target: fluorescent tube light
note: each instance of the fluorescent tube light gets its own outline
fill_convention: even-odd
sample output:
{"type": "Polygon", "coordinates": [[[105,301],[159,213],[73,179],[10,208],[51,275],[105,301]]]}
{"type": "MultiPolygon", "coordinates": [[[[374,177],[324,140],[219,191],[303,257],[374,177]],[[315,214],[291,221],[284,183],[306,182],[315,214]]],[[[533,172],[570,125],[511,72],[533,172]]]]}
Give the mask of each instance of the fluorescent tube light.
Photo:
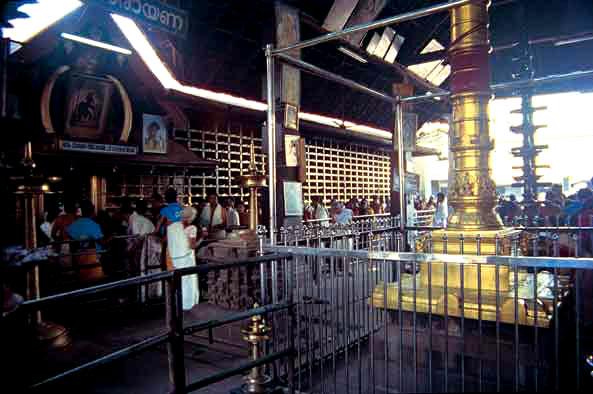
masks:
{"type": "MultiPolygon", "coordinates": [[[[21,5],[17,10],[28,15],[28,18],[18,18],[7,21],[14,27],[2,28],[3,37],[8,38],[12,41],[22,44],[27,42],[37,35],[69,14],[83,5],[82,1],[74,0],[38,0],[38,3],[26,4],[21,5]]],[[[19,47],[14,47],[16,51],[19,47]]]]}
{"type": "Polygon", "coordinates": [[[74,41],[88,45],[127,55],[131,55],[132,51],[128,49],[116,46],[87,38],[66,33],[62,32],[61,35],[62,38],[74,41]]]}
{"type": "MultiPolygon", "coordinates": [[[[116,14],[110,14],[127,39],[149,69],[165,88],[173,90],[196,97],[225,104],[262,112],[267,111],[267,104],[259,101],[234,96],[229,94],[216,92],[192,86],[185,85],[176,80],[173,75],[161,60],[158,55],[145,36],[133,20],[116,14]]],[[[343,122],[345,128],[352,131],[381,138],[391,139],[392,133],[388,131],[347,121],[343,122]]],[[[341,119],[320,115],[303,112],[299,112],[299,119],[336,128],[336,124],[342,124],[341,119]]]]}
{"type": "Polygon", "coordinates": [[[339,45],[338,50],[341,52],[362,63],[368,63],[368,61],[366,59],[354,52],[349,49],[339,45]]]}

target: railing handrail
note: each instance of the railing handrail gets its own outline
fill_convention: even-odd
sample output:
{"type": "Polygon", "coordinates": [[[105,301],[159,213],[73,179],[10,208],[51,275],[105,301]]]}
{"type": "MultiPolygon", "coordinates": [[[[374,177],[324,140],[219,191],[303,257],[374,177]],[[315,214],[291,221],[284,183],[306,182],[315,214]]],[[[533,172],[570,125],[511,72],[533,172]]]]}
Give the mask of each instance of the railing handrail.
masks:
{"type": "MultiPolygon", "coordinates": [[[[359,220],[367,218],[384,217],[388,217],[393,216],[389,213],[380,213],[382,214],[363,215],[359,215],[351,217],[353,221],[359,220]]],[[[302,220],[302,223],[306,224],[330,221],[333,219],[328,217],[329,218],[317,219],[312,219],[302,220]]]]}
{"type": "Polygon", "coordinates": [[[40,309],[48,305],[71,299],[82,297],[97,293],[134,286],[147,284],[158,281],[169,279],[176,275],[181,276],[203,273],[205,272],[262,263],[291,257],[291,255],[286,253],[276,253],[245,259],[232,260],[225,263],[207,264],[203,264],[185,268],[179,268],[174,270],[154,273],[146,275],[141,275],[112,282],[75,290],[69,292],[61,293],[23,302],[18,309],[40,309]]]}
{"type": "Polygon", "coordinates": [[[190,383],[185,382],[185,374],[178,375],[179,370],[184,371],[183,360],[183,336],[198,331],[224,325],[256,315],[276,312],[288,309],[290,314],[293,308],[292,297],[283,303],[265,305],[246,311],[237,313],[219,320],[195,321],[184,326],[180,303],[181,297],[181,277],[198,273],[264,263],[282,259],[291,259],[291,255],[284,253],[277,253],[236,260],[220,264],[206,264],[130,278],[109,283],[58,294],[24,302],[11,314],[16,313],[30,312],[58,302],[131,286],[136,286],[158,281],[167,281],[172,292],[167,303],[167,307],[172,317],[170,321],[168,330],[144,339],[137,343],[125,347],[45,379],[32,385],[28,389],[35,389],[73,375],[135,354],[163,343],[168,342],[173,356],[169,360],[170,375],[174,376],[172,381],[175,392],[189,392],[232,376],[240,374],[252,368],[270,363],[285,357],[290,356],[294,353],[294,345],[290,345],[287,349],[263,356],[242,365],[228,369],[190,383]]]}
{"type": "Polygon", "coordinates": [[[486,264],[503,266],[518,267],[557,268],[574,269],[589,269],[593,270],[593,258],[551,257],[500,256],[445,254],[402,252],[358,250],[349,250],[333,248],[319,248],[288,246],[267,246],[266,250],[277,253],[286,253],[297,256],[349,257],[367,260],[375,260],[417,262],[431,262],[466,264],[486,264]]]}

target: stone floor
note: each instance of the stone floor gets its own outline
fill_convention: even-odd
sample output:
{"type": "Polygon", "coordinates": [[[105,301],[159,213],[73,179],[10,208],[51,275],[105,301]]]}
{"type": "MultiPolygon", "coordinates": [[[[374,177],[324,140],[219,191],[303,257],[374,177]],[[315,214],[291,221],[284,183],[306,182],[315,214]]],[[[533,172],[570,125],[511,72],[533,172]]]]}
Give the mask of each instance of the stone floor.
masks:
{"type": "MultiPolygon", "coordinates": [[[[441,318],[435,317],[434,331],[427,331],[427,320],[419,314],[415,325],[418,330],[415,342],[411,314],[406,313],[402,329],[398,324],[397,313],[390,313],[386,332],[382,326],[386,314],[371,307],[369,297],[377,282],[375,271],[355,268],[354,275],[339,275],[318,283],[306,275],[297,277],[293,298],[305,301],[300,308],[302,315],[295,327],[295,338],[302,344],[297,359],[304,364],[308,357],[330,354],[325,363],[311,364],[295,382],[299,391],[314,392],[388,393],[409,392],[476,391],[480,389],[478,375],[480,360],[482,365],[483,391],[496,391],[496,367],[493,361],[496,335],[493,324],[485,322],[483,337],[478,337],[476,325],[467,319],[463,337],[454,318],[450,318],[449,335],[445,336],[441,318]],[[334,348],[339,348],[349,334],[355,340],[348,353],[331,354],[334,348]],[[364,339],[357,342],[356,338],[367,335],[364,339]],[[405,340],[400,343],[400,333],[405,340]]],[[[55,351],[33,347],[25,329],[20,329],[16,321],[9,327],[1,327],[0,356],[4,361],[0,377],[0,393],[22,392],[22,385],[29,385],[162,332],[166,329],[164,305],[142,306],[126,304],[114,307],[122,295],[114,295],[112,299],[67,305],[46,312],[45,317],[68,327],[72,340],[71,346],[55,351]]],[[[139,354],[48,385],[35,392],[119,393],[169,393],[166,345],[162,345],[139,354]]],[[[553,386],[549,353],[553,343],[549,329],[539,329],[538,346],[542,361],[535,376],[533,328],[523,327],[520,331],[519,364],[517,380],[514,367],[513,326],[501,327],[501,390],[513,390],[516,379],[521,390],[548,389],[553,386]]],[[[190,382],[247,362],[247,347],[239,337],[243,321],[214,330],[214,337],[218,342],[211,344],[203,337],[187,336],[185,346],[186,373],[190,382]]],[[[203,303],[184,315],[185,321],[216,319],[234,312],[203,303]]],[[[243,383],[239,375],[199,391],[207,393],[226,393],[243,383]]],[[[574,329],[562,319],[559,336],[561,352],[570,347],[565,344],[574,343],[574,329]]],[[[567,378],[562,382],[570,382],[574,375],[575,357],[568,352],[560,357],[560,367],[567,378]]],[[[593,337],[582,332],[583,339],[593,337]]],[[[275,333],[283,333],[278,326],[275,333]]]]}
{"type": "MultiPolygon", "coordinates": [[[[13,352],[6,351],[12,362],[12,380],[31,384],[140,341],[164,330],[164,307],[160,305],[144,308],[125,307],[86,314],[82,311],[66,316],[58,312],[48,317],[68,327],[72,343],[63,349],[51,350],[15,345],[20,340],[27,341],[26,333],[13,340],[13,352]]],[[[118,393],[168,393],[168,366],[166,345],[163,344],[135,355],[47,385],[34,392],[118,393]]],[[[217,329],[214,338],[226,342],[235,337],[235,343],[210,343],[204,337],[186,336],[185,359],[187,376],[189,382],[241,364],[247,361],[247,351],[244,343],[237,340],[241,322],[230,327],[217,329]]],[[[219,317],[232,312],[222,310],[207,304],[201,304],[183,317],[188,321],[219,317]]],[[[207,393],[225,393],[242,384],[241,376],[231,378],[202,390],[207,393]]],[[[22,388],[14,385],[15,391],[22,388]]]]}

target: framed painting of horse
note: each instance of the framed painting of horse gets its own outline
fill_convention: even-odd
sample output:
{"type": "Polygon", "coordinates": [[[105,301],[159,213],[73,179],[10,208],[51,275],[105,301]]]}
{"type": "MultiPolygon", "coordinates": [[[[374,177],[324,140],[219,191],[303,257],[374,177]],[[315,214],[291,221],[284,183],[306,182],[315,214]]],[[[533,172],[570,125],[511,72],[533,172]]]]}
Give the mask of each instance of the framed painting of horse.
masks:
{"type": "Polygon", "coordinates": [[[109,110],[110,102],[114,87],[112,81],[108,79],[90,75],[82,74],[73,74],[70,78],[68,86],[66,113],[66,122],[64,132],[66,136],[76,139],[89,140],[101,140],[104,134],[107,117],[109,110]]]}

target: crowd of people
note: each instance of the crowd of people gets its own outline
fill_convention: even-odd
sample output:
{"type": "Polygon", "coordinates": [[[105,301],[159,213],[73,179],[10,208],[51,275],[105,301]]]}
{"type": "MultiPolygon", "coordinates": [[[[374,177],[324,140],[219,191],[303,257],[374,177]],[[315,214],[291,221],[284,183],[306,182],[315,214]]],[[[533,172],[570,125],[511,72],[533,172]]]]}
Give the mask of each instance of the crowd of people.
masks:
{"type": "MultiPolygon", "coordinates": [[[[164,236],[164,226],[178,219],[180,213],[187,204],[179,204],[177,192],[173,189],[167,189],[164,198],[158,194],[154,194],[150,200],[140,199],[133,201],[124,198],[118,208],[108,211],[103,209],[95,213],[95,208],[91,202],[87,200],[77,201],[73,199],[66,199],[61,207],[50,208],[44,213],[39,230],[39,238],[42,244],[69,240],[84,239],[104,240],[113,236],[132,235],[146,235],[152,233],[158,233],[164,236]]],[[[198,199],[190,206],[197,211],[193,224],[201,228],[205,228],[212,234],[212,238],[222,238],[226,236],[219,230],[226,230],[238,227],[248,226],[249,214],[244,203],[228,197],[220,204],[217,194],[210,194],[207,200],[198,199]]]]}
{"type": "Polygon", "coordinates": [[[321,198],[317,196],[313,196],[310,204],[305,205],[304,214],[304,220],[307,221],[317,220],[328,226],[331,223],[346,224],[351,222],[354,217],[374,215],[382,214],[390,212],[390,203],[388,198],[379,197],[375,196],[370,202],[366,197],[355,197],[345,202],[341,201],[336,198],[332,199],[327,207],[321,198]]]}
{"type": "MultiPolygon", "coordinates": [[[[97,210],[89,200],[76,201],[72,199],[66,199],[60,209],[49,209],[44,215],[38,230],[40,244],[52,244],[64,254],[71,253],[71,241],[77,241],[96,251],[101,251],[110,240],[120,237],[127,241],[129,255],[138,258],[139,252],[148,236],[152,236],[160,243],[166,243],[166,249],[156,248],[160,251],[166,251],[167,269],[187,267],[195,264],[195,252],[200,253],[201,248],[210,242],[226,238],[228,232],[235,228],[243,228],[248,225],[249,215],[243,202],[228,198],[221,203],[215,193],[210,194],[206,200],[198,200],[192,205],[180,203],[176,189],[168,188],[163,197],[157,193],[149,200],[139,199],[135,201],[124,199],[116,210],[97,210]]],[[[197,276],[185,276],[182,281],[184,309],[190,309],[198,302],[199,296],[197,276]]]]}
{"type": "Polygon", "coordinates": [[[540,221],[534,224],[551,225],[561,225],[588,226],[592,225],[593,209],[593,178],[587,187],[580,189],[574,195],[564,196],[561,185],[555,184],[546,192],[544,201],[527,204],[525,203],[521,204],[517,201],[516,196],[511,194],[506,199],[503,195],[499,199],[496,211],[505,224],[512,224],[517,220],[521,218],[527,217],[533,222],[540,221]]]}

